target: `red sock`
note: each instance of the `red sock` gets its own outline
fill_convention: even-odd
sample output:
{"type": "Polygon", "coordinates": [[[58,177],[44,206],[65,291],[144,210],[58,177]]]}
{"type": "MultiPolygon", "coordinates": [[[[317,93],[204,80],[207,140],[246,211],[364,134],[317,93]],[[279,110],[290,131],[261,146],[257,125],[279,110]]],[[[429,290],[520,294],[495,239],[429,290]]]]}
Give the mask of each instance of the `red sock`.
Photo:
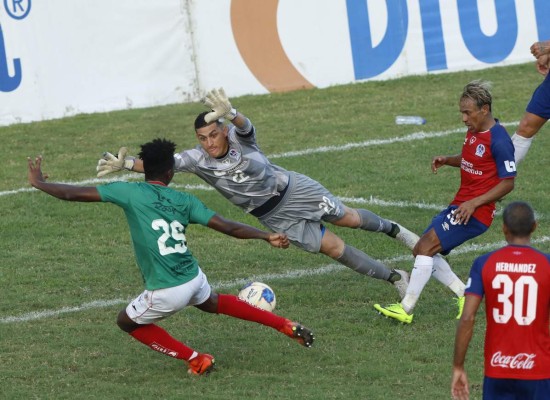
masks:
{"type": "Polygon", "coordinates": [[[171,336],[167,331],[155,324],[141,326],[130,333],[132,337],[156,351],[174,358],[188,360],[194,352],[193,350],[171,336]]]}
{"type": "Polygon", "coordinates": [[[287,319],[272,313],[253,306],[234,295],[218,294],[218,306],[217,313],[227,315],[244,320],[256,322],[273,328],[280,331],[288,321],[287,319]]]}

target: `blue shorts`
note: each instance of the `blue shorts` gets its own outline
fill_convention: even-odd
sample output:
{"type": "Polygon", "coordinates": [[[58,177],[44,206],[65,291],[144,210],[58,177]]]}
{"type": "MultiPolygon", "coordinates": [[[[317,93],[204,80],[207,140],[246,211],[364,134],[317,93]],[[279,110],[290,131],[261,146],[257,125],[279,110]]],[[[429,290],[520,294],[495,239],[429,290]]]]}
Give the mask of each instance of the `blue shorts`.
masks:
{"type": "Polygon", "coordinates": [[[484,377],[483,392],[483,400],[490,400],[494,399],[505,400],[550,400],[550,379],[533,380],[505,379],[484,377]]]}
{"type": "Polygon", "coordinates": [[[454,210],[459,207],[453,205],[444,210],[433,218],[431,224],[424,232],[425,233],[433,228],[435,231],[442,247],[441,255],[447,255],[452,250],[463,243],[484,233],[489,227],[483,224],[476,219],[471,217],[467,225],[454,223],[453,214],[454,210]]]}
{"type": "Polygon", "coordinates": [[[526,107],[526,111],[533,114],[545,119],[550,119],[550,73],[546,75],[544,80],[535,90],[530,101],[526,107]]]}

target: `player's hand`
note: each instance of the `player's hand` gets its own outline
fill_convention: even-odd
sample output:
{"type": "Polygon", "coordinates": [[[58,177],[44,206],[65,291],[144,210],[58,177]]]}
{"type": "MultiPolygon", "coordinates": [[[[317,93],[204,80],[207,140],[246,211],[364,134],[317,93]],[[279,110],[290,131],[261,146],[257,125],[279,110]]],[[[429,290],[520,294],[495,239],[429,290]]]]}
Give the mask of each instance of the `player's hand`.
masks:
{"type": "Polygon", "coordinates": [[[28,162],[28,179],[31,186],[36,187],[37,182],[44,182],[48,177],[47,175],[42,173],[41,168],[42,156],[37,156],[35,160],[30,157],[27,158],[28,162]]]}
{"type": "Polygon", "coordinates": [[[530,50],[533,56],[537,58],[541,57],[541,56],[550,54],[550,41],[538,41],[540,42],[536,42],[531,45],[530,50]]]}
{"type": "Polygon", "coordinates": [[[106,152],[104,153],[102,158],[98,162],[96,169],[98,178],[113,172],[120,171],[124,169],[131,170],[134,164],[134,159],[130,158],[126,160],[127,148],[125,147],[121,147],[118,152],[118,156],[114,156],[112,153],[106,152]]]}
{"type": "Polygon", "coordinates": [[[543,75],[545,76],[548,74],[550,67],[550,55],[546,54],[537,58],[536,65],[537,71],[543,75]]]}
{"type": "Polygon", "coordinates": [[[236,110],[232,106],[228,98],[227,97],[223,88],[218,89],[214,89],[207,93],[205,97],[202,101],[204,105],[212,110],[212,111],[205,115],[204,119],[208,124],[221,118],[225,118],[229,120],[233,120],[236,116],[236,110]]]}
{"type": "Polygon", "coordinates": [[[469,400],[469,386],[466,372],[462,369],[455,367],[454,366],[453,371],[451,386],[451,395],[453,400],[469,400]]]}
{"type": "Polygon", "coordinates": [[[453,210],[453,218],[456,223],[461,224],[467,225],[476,208],[475,204],[471,200],[465,202],[460,205],[457,209],[453,210]]]}
{"type": "Polygon", "coordinates": [[[271,233],[267,239],[271,246],[285,249],[289,247],[289,242],[288,238],[286,234],[278,233],[271,233]]]}
{"type": "Polygon", "coordinates": [[[437,156],[432,159],[431,168],[433,173],[436,174],[437,174],[437,170],[442,166],[446,164],[447,157],[443,156],[437,156]]]}

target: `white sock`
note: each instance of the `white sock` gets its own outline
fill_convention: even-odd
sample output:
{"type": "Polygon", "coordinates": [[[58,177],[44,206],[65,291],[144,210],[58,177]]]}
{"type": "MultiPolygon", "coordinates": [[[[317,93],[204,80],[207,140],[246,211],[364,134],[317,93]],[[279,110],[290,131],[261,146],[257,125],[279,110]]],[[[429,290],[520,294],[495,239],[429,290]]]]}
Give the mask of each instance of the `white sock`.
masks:
{"type": "Polygon", "coordinates": [[[452,270],[450,266],[447,262],[441,255],[438,254],[434,256],[434,266],[433,277],[443,284],[451,289],[458,297],[462,297],[464,295],[465,285],[452,270]]]}
{"type": "Polygon", "coordinates": [[[420,255],[416,256],[414,265],[411,273],[408,287],[405,296],[401,302],[403,308],[409,315],[415,306],[423,289],[430,278],[435,260],[432,257],[420,255]]]}
{"type": "Polygon", "coordinates": [[[533,138],[526,138],[515,133],[511,138],[514,145],[515,151],[515,159],[516,165],[520,163],[525,157],[531,145],[533,138]]]}

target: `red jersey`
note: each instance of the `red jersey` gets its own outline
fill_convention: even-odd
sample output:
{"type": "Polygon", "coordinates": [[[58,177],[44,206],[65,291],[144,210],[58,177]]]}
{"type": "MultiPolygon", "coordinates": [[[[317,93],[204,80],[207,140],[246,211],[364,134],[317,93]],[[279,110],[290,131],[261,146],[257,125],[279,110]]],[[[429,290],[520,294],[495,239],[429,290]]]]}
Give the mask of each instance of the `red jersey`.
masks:
{"type": "MultiPolygon", "coordinates": [[[[509,135],[503,126],[497,122],[489,131],[474,133],[468,131],[462,148],[461,173],[461,182],[460,187],[451,205],[458,205],[481,195],[487,192],[494,187],[503,179],[510,179],[516,177],[516,171],[513,144],[509,135]]],[[[491,226],[494,216],[495,202],[478,207],[472,216],[487,226],[491,226]]]]}
{"type": "Polygon", "coordinates": [[[509,245],[505,247],[477,258],[472,266],[465,293],[469,295],[485,296],[485,306],[487,326],[485,341],[485,376],[493,378],[532,380],[550,378],[550,335],[549,326],[550,304],[550,256],[528,246],[509,245]]]}

